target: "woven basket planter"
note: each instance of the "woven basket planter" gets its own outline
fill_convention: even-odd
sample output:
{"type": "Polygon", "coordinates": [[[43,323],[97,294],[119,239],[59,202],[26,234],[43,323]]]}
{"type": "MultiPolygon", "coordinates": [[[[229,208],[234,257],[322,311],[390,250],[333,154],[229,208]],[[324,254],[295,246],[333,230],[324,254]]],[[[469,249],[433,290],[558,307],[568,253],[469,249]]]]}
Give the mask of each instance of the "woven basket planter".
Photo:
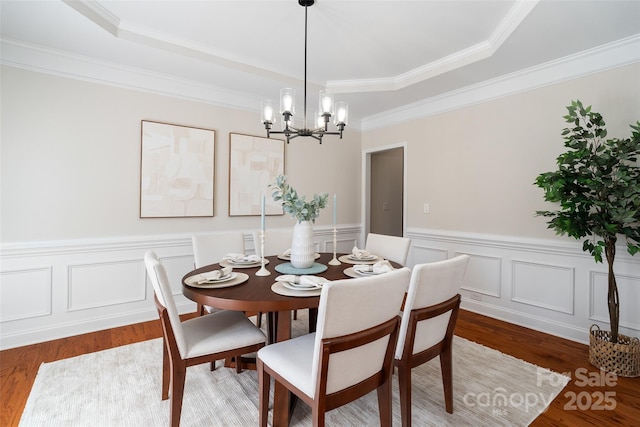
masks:
{"type": "Polygon", "coordinates": [[[636,377],[640,376],[640,340],[635,337],[630,337],[620,334],[618,336],[618,343],[610,343],[611,332],[600,330],[599,326],[594,324],[590,329],[590,336],[589,359],[591,364],[607,372],[611,372],[623,377],[636,377]]]}

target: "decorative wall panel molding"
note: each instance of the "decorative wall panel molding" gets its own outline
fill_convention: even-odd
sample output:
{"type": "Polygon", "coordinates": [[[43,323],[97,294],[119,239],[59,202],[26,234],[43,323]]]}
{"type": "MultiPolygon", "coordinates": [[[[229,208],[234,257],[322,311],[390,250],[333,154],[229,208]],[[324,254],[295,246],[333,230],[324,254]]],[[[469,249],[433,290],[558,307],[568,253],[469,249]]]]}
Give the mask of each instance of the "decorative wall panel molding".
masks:
{"type": "Polygon", "coordinates": [[[8,270],[0,272],[0,323],[8,322],[50,315],[52,310],[52,266],[37,267],[26,269],[8,270]]]}
{"type": "Polygon", "coordinates": [[[414,265],[418,264],[434,262],[443,261],[448,259],[448,250],[445,249],[435,248],[423,245],[417,244],[414,245],[412,241],[411,259],[414,265]]]}
{"type": "MultiPolygon", "coordinates": [[[[616,281],[618,289],[620,305],[620,326],[631,329],[635,331],[640,331],[640,312],[637,305],[640,301],[640,270],[639,275],[635,276],[616,274],[616,281]]],[[[609,324],[609,317],[607,303],[608,275],[606,272],[591,271],[590,274],[589,298],[590,302],[589,319],[599,323],[609,324]]]]}
{"type": "MultiPolygon", "coordinates": [[[[450,258],[460,253],[472,254],[462,290],[462,308],[519,325],[583,343],[589,343],[589,327],[594,321],[609,322],[606,308],[606,266],[596,264],[590,255],[582,251],[582,244],[571,239],[544,240],[426,229],[410,228],[406,234],[413,240],[409,258],[420,263],[421,253],[425,247],[432,251],[448,251],[450,258]],[[597,298],[594,294],[605,296],[597,298]]],[[[621,294],[621,333],[632,336],[638,336],[640,316],[635,306],[640,298],[640,257],[631,257],[624,246],[620,245],[616,259],[616,271],[621,294]]]]}
{"type": "MultiPolygon", "coordinates": [[[[154,250],[166,268],[180,313],[195,312],[196,304],[182,296],[181,279],[194,265],[191,239],[190,235],[136,237],[117,239],[100,239],[76,241],[38,242],[3,244],[0,253],[0,350],[144,321],[157,319],[152,287],[147,279],[143,261],[146,250],[154,250]],[[43,267],[43,259],[47,265],[43,267]]],[[[354,241],[360,240],[360,226],[338,227],[337,234],[339,250],[351,251],[354,241]]],[[[314,240],[316,251],[333,245],[333,227],[314,227],[314,240]]],[[[252,235],[248,230],[245,234],[245,246],[248,254],[253,252],[252,235]]]]}
{"type": "MultiPolygon", "coordinates": [[[[181,295],[180,280],[193,266],[191,235],[178,235],[57,242],[31,242],[27,244],[3,245],[0,254],[1,275],[0,290],[1,301],[0,348],[9,348],[158,318],[151,288],[147,281],[143,265],[144,252],[151,249],[156,252],[165,266],[174,286],[178,308],[183,313],[195,311],[195,304],[181,295]]],[[[522,239],[502,236],[449,232],[436,230],[410,229],[406,235],[412,239],[408,266],[450,258],[463,253],[471,256],[465,286],[461,291],[464,309],[577,341],[588,343],[588,328],[594,321],[607,322],[606,299],[599,296],[606,290],[606,268],[583,253],[579,243],[522,239]],[[550,281],[559,284],[551,287],[550,281]]],[[[630,257],[621,246],[616,261],[616,271],[621,294],[621,334],[638,336],[640,319],[635,306],[640,296],[640,257],[630,257]]],[[[358,224],[338,228],[338,248],[341,253],[350,251],[355,241],[361,245],[363,232],[358,224]]],[[[315,249],[330,250],[333,243],[333,227],[314,227],[315,249]]],[[[252,235],[247,231],[244,236],[247,253],[253,253],[252,235]]]]}
{"type": "MultiPolygon", "coordinates": [[[[165,268],[174,296],[182,298],[182,289],[181,280],[184,275],[195,268],[193,254],[191,253],[188,255],[166,256],[159,256],[160,261],[165,268]]],[[[145,277],[148,282],[148,287],[150,295],[153,296],[153,288],[145,273],[145,277]]]]}
{"type": "Polygon", "coordinates": [[[141,301],[145,300],[146,296],[145,287],[145,271],[143,262],[139,260],[124,261],[69,265],[68,270],[68,310],[73,311],[141,301]]]}
{"type": "Polygon", "coordinates": [[[512,265],[512,301],[527,304],[538,307],[570,314],[574,314],[574,268],[538,263],[513,260],[512,265]]]}
{"type": "Polygon", "coordinates": [[[502,262],[500,257],[475,254],[467,252],[459,252],[455,251],[455,256],[462,254],[466,254],[470,257],[465,276],[464,283],[461,288],[465,290],[493,297],[500,298],[501,294],[501,266],[502,262]]]}

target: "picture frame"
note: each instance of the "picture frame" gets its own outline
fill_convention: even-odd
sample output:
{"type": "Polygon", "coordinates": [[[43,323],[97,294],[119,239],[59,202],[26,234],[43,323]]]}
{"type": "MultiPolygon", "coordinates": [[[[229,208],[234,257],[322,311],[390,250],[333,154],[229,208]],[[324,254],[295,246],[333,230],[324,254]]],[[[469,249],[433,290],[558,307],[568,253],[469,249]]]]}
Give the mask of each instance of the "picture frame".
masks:
{"type": "Polygon", "coordinates": [[[277,176],[284,174],[285,152],[285,140],[280,140],[231,132],[229,136],[229,216],[251,216],[262,215],[262,196],[265,196],[265,215],[285,215],[281,203],[274,201],[271,196],[271,192],[268,186],[275,182],[277,176]]]}
{"type": "Polygon", "coordinates": [[[214,217],[215,130],[152,121],[141,120],[140,217],[141,218],[173,218],[196,217],[214,217]]]}

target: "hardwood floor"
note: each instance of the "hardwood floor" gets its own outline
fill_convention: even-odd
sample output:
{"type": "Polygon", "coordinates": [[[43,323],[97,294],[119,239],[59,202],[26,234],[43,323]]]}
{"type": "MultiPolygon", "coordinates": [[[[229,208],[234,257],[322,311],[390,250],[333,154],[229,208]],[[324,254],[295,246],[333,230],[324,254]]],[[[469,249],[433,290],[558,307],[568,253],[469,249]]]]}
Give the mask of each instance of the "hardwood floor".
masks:
{"type": "MultiPolygon", "coordinates": [[[[564,373],[572,377],[571,381],[552,403],[549,408],[534,421],[533,426],[640,426],[640,378],[603,378],[598,370],[588,363],[588,347],[584,345],[507,323],[466,311],[461,310],[455,333],[460,336],[553,371],[564,373]]],[[[8,350],[0,352],[0,426],[17,426],[37,373],[40,364],[141,341],[161,337],[160,321],[151,321],[8,350]]]]}

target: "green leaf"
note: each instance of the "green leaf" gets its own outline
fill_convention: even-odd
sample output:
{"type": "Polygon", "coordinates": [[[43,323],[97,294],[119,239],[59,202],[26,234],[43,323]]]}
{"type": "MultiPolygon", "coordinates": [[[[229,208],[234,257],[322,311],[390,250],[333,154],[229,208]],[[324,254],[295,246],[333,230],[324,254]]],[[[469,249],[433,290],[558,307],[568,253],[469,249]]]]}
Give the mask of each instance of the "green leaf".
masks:
{"type": "Polygon", "coordinates": [[[583,250],[590,253],[597,262],[601,262],[604,249],[604,239],[610,239],[622,234],[631,242],[627,248],[633,254],[640,252],[640,166],[637,160],[640,156],[640,120],[631,125],[632,133],[629,139],[606,139],[608,135],[603,117],[589,106],[585,107],[580,100],[574,100],[567,108],[568,114],[562,117],[572,126],[562,130],[561,135],[567,150],[556,158],[557,171],[540,173],[535,179],[534,184],[543,190],[543,197],[545,201],[559,204],[557,210],[535,210],[536,216],[546,217],[548,228],[553,230],[559,235],[565,235],[578,239],[588,236],[595,236],[583,242],[583,250]]]}

